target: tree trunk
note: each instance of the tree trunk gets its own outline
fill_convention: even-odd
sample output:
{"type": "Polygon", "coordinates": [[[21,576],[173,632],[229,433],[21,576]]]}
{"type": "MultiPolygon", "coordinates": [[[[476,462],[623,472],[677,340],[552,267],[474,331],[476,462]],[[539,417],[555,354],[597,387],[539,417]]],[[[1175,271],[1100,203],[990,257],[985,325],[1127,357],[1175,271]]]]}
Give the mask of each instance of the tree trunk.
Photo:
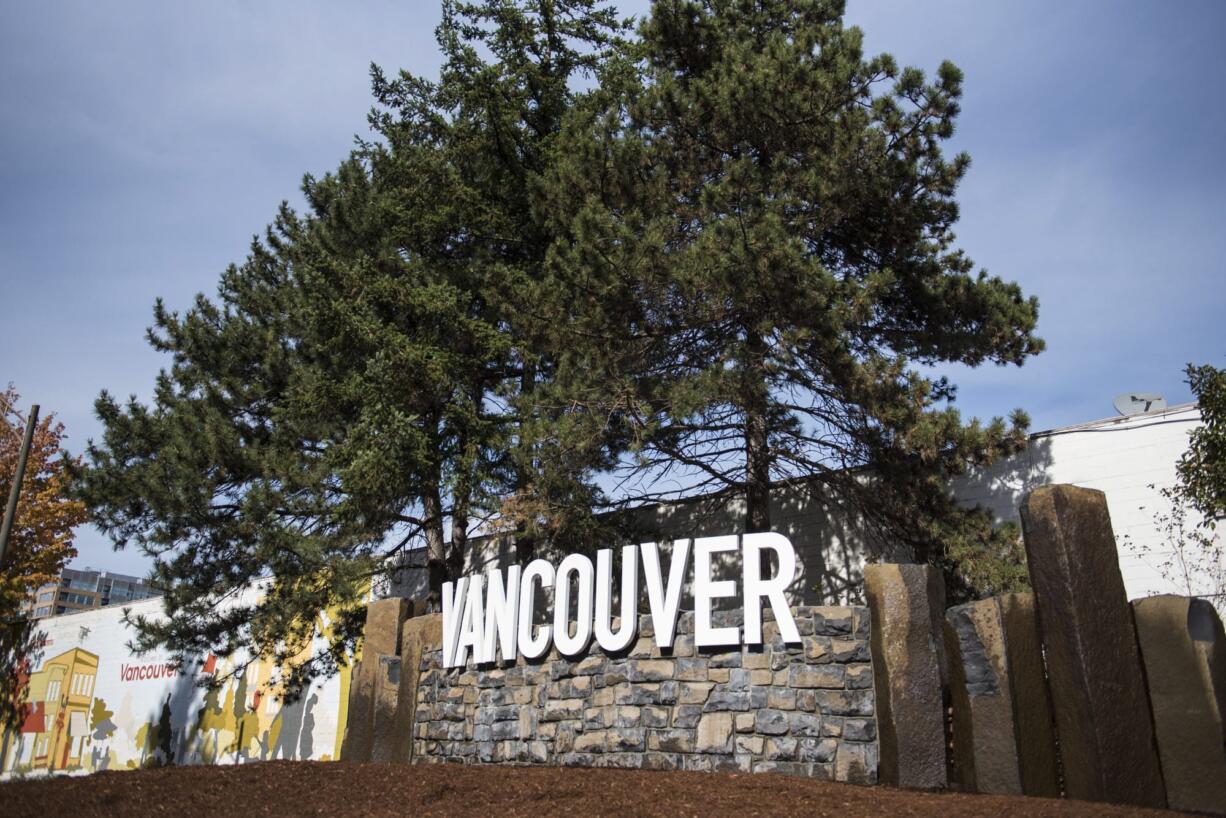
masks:
{"type": "Polygon", "coordinates": [[[745,533],[770,532],[770,477],[771,455],[769,449],[768,408],[768,393],[762,370],[766,349],[765,341],[757,333],[749,332],[747,344],[750,359],[747,363],[747,392],[744,404],[744,427],[746,467],[745,496],[746,508],[745,533]]]}
{"type": "MultiPolygon", "coordinates": [[[[463,573],[468,547],[467,529],[469,520],[474,480],[474,472],[478,455],[470,433],[465,432],[460,442],[461,459],[458,477],[454,491],[453,506],[451,517],[451,545],[447,556],[450,577],[458,577],[463,573]]],[[[474,395],[475,405],[480,406],[481,393],[479,389],[474,395]]]]}
{"type": "Polygon", "coordinates": [[[442,585],[451,578],[446,556],[440,492],[437,482],[430,487],[426,496],[422,498],[424,515],[424,530],[427,548],[427,561],[429,576],[429,592],[427,600],[428,610],[441,610],[441,599],[442,585]]]}
{"type": "MultiPolygon", "coordinates": [[[[518,564],[525,565],[536,557],[536,538],[528,532],[525,526],[521,525],[515,532],[515,551],[518,564]]],[[[521,396],[530,395],[534,392],[536,380],[536,365],[525,360],[523,365],[520,388],[521,396]]],[[[516,472],[514,490],[518,494],[528,488],[530,481],[530,469],[520,468],[516,472]]],[[[523,425],[521,421],[519,441],[522,448],[524,444],[523,425]]],[[[530,463],[535,459],[530,457],[530,463]]]]}

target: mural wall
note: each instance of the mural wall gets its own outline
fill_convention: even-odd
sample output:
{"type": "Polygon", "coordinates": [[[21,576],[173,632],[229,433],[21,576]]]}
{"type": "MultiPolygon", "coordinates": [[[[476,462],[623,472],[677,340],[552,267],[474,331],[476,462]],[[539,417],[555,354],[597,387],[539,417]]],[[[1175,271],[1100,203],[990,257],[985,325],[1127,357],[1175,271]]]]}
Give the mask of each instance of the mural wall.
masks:
{"type": "MultiPolygon", "coordinates": [[[[7,731],[0,742],[0,774],[5,776],[53,771],[94,771],[170,764],[237,763],[252,760],[291,759],[329,760],[338,757],[348,696],[349,671],[315,683],[292,703],[279,694],[274,667],[268,662],[252,661],[234,678],[226,678],[246,663],[246,657],[203,656],[191,664],[177,669],[164,654],[133,655],[125,645],[133,636],[122,620],[122,605],[51,618],[41,622],[42,646],[32,659],[28,679],[27,711],[17,730],[7,731]],[[226,682],[209,690],[198,683],[210,677],[226,682]]],[[[134,612],[157,613],[162,601],[154,599],[128,605],[134,612]]]]}

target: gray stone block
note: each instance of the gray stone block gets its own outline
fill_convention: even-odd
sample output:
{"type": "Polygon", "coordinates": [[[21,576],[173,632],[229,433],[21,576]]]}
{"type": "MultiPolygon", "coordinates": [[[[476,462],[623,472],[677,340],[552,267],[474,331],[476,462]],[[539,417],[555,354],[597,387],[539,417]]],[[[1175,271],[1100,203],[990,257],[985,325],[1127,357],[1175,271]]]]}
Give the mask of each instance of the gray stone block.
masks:
{"type": "Polygon", "coordinates": [[[813,737],[822,735],[823,717],[803,712],[788,713],[788,725],[791,735],[809,737],[813,737]]]}
{"type": "Polygon", "coordinates": [[[798,749],[798,740],[794,738],[778,736],[773,736],[765,739],[764,757],[768,760],[775,761],[793,761],[797,759],[798,749]]]}
{"type": "Polygon", "coordinates": [[[788,671],[788,686],[795,688],[810,688],[843,689],[845,684],[845,669],[840,665],[827,665],[811,666],[800,664],[792,664],[788,671]]]}
{"type": "Polygon", "coordinates": [[[826,690],[815,690],[815,695],[818,709],[824,714],[847,716],[869,716],[874,715],[874,706],[873,691],[869,690],[840,691],[826,690]]]}
{"type": "Polygon", "coordinates": [[[645,749],[645,732],[642,728],[622,727],[617,727],[606,731],[606,752],[619,753],[641,751],[645,749]]]}
{"type": "Polygon", "coordinates": [[[878,781],[878,746],[873,744],[853,744],[843,743],[838,746],[833,773],[834,779],[842,782],[867,785],[875,785],[878,781]]]}
{"type": "Polygon", "coordinates": [[[647,750],[656,751],[667,753],[690,753],[695,751],[695,734],[693,730],[671,728],[667,729],[649,730],[647,734],[647,750]]]}
{"type": "Polygon", "coordinates": [[[713,690],[708,697],[707,701],[703,707],[705,711],[748,711],[751,705],[750,693],[745,691],[735,692],[729,692],[713,690]]]}
{"type": "Polygon", "coordinates": [[[767,709],[759,709],[755,715],[755,732],[765,735],[785,735],[789,730],[788,714],[782,711],[767,709]]]}
{"type": "Polygon", "coordinates": [[[643,706],[640,712],[641,726],[651,728],[659,728],[668,727],[671,719],[670,707],[661,706],[643,706]]]}
{"type": "Polygon", "coordinates": [[[675,675],[677,680],[686,681],[707,681],[708,666],[706,657],[695,657],[693,658],[680,658],[675,661],[675,675]]]}
{"type": "Polygon", "coordinates": [[[853,632],[853,614],[851,608],[843,607],[820,606],[813,609],[813,620],[815,624],[815,634],[823,636],[850,636],[853,632]]]}
{"type": "Polygon", "coordinates": [[[876,725],[874,721],[866,719],[846,719],[843,723],[842,735],[847,741],[864,742],[875,741],[877,736],[876,725]]]}
{"type": "Polygon", "coordinates": [[[675,669],[674,661],[665,659],[632,659],[627,662],[627,677],[629,682],[651,682],[669,680],[674,677],[675,669]]]}
{"type": "Polygon", "coordinates": [[[678,705],[674,707],[673,718],[673,727],[680,728],[692,728],[696,727],[702,715],[704,708],[702,705],[678,705]]]}
{"type": "Polygon", "coordinates": [[[677,753],[657,752],[649,752],[644,754],[643,759],[642,769],[648,770],[665,771],[671,771],[680,770],[683,764],[681,756],[677,753]]]}
{"type": "Polygon", "coordinates": [[[835,761],[836,754],[840,743],[833,738],[801,738],[798,743],[797,758],[802,762],[828,763],[835,761]]]}

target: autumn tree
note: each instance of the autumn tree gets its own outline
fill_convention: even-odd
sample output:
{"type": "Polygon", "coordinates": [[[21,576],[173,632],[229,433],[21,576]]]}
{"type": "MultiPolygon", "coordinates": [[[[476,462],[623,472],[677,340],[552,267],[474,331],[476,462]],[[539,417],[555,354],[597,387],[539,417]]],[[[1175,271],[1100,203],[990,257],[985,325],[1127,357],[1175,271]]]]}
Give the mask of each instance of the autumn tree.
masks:
{"type": "MultiPolygon", "coordinates": [[[[21,691],[13,685],[21,664],[26,660],[34,644],[32,629],[20,619],[22,606],[42,584],[58,581],[60,570],[77,554],[73,544],[73,529],[87,521],[85,504],[69,495],[69,479],[63,446],[64,426],[49,413],[39,420],[34,432],[5,557],[0,569],[0,624],[4,628],[0,640],[0,694],[3,698],[5,718],[14,718],[21,691]]],[[[18,408],[19,394],[10,384],[0,395],[0,498],[7,501],[16,472],[27,416],[18,408]]]]}
{"type": "MultiPolygon", "coordinates": [[[[73,529],[88,520],[85,505],[68,493],[69,477],[64,461],[64,425],[55,420],[54,412],[39,419],[32,441],[0,582],[0,617],[7,621],[16,616],[22,604],[36,588],[45,583],[57,581],[60,571],[77,553],[73,545],[73,529]]],[[[0,396],[0,496],[7,499],[12,486],[25,430],[26,417],[18,410],[19,395],[11,385],[0,396]]]]}

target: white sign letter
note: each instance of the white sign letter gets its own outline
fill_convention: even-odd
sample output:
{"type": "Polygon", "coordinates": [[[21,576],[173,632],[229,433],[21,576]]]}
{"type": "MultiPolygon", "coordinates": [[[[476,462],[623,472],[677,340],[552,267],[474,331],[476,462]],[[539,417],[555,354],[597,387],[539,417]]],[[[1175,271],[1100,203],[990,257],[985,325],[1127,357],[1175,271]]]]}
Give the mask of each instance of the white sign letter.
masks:
{"type": "Polygon", "coordinates": [[[483,661],[480,654],[481,640],[485,622],[482,594],[483,590],[483,577],[479,574],[470,576],[467,597],[458,640],[456,646],[455,667],[466,664],[468,648],[472,647],[474,664],[483,661]]]}
{"type": "Polygon", "coordinates": [[[495,632],[497,636],[497,643],[504,661],[513,661],[516,657],[517,624],[520,598],[520,584],[521,566],[514,565],[507,569],[506,581],[504,586],[502,571],[498,570],[490,571],[487,577],[486,618],[482,643],[482,662],[491,662],[495,661],[495,632]]]}
{"type": "Polygon", "coordinates": [[[786,537],[777,533],[752,533],[743,536],[743,577],[744,643],[751,645],[762,645],[762,633],[761,598],[766,597],[772,609],[783,640],[789,643],[800,643],[800,636],[785,595],[785,590],[795,577],[796,557],[792,544],[786,537]],[[761,552],[766,549],[774,551],[778,558],[779,565],[778,572],[770,579],[761,578],[763,561],[761,552]]]}
{"type": "Polygon", "coordinates": [[[634,640],[637,634],[637,605],[639,593],[638,574],[638,549],[634,546],[624,546],[622,550],[622,564],[620,629],[614,634],[611,629],[612,571],[612,549],[602,549],[597,552],[595,614],[594,629],[597,643],[606,653],[615,653],[628,647],[634,640]]]}
{"type": "Polygon", "coordinates": [[[659,551],[656,543],[644,543],[639,546],[643,560],[644,578],[648,593],[649,604],[657,645],[661,648],[670,648],[673,642],[681,599],[686,564],[689,551],[690,539],[674,540],[666,594],[661,575],[659,551]]]}
{"type": "Polygon", "coordinates": [[[443,667],[456,667],[455,655],[463,613],[463,609],[467,591],[468,577],[458,578],[457,583],[445,582],[442,587],[443,650],[443,667]]]}
{"type": "Polygon", "coordinates": [[[695,572],[693,589],[695,609],[695,646],[700,647],[734,645],[739,642],[739,629],[735,626],[716,628],[711,625],[711,601],[716,598],[733,597],[736,593],[735,580],[714,581],[711,577],[711,555],[716,553],[736,550],[738,545],[735,534],[716,537],[699,538],[695,542],[695,572]]]}
{"type": "Polygon", "coordinates": [[[593,568],[591,560],[584,555],[575,553],[565,557],[558,566],[555,588],[554,643],[560,653],[566,656],[574,656],[586,650],[591,640],[593,620],[593,568]],[[570,576],[573,572],[577,579],[576,626],[574,636],[569,633],[570,607],[570,576]]]}
{"type": "Polygon", "coordinates": [[[547,588],[553,585],[555,576],[553,566],[545,560],[535,559],[524,568],[520,583],[519,615],[518,630],[518,646],[520,655],[529,660],[541,657],[548,651],[550,640],[550,628],[547,624],[540,628],[535,640],[532,635],[534,623],[535,600],[536,594],[533,580],[539,580],[542,588],[547,588]]]}

